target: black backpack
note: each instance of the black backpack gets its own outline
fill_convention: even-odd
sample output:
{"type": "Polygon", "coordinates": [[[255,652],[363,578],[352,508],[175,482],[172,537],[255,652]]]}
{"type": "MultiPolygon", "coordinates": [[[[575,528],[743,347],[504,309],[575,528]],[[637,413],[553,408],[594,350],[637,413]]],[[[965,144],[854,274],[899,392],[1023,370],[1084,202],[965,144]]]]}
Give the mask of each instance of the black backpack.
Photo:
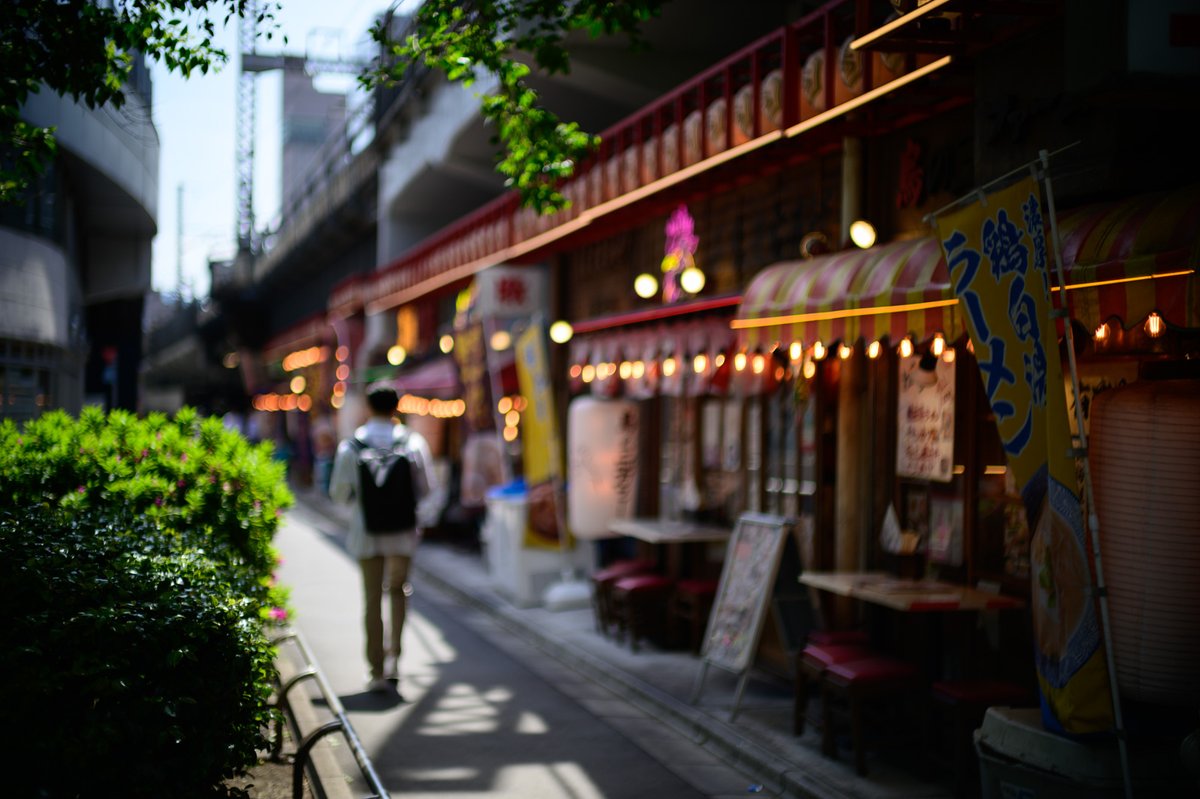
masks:
{"type": "Polygon", "coordinates": [[[415,487],[414,462],[407,448],[408,438],[406,434],[394,441],[390,448],[375,448],[358,438],[351,439],[356,450],[359,477],[360,499],[366,532],[374,534],[413,530],[416,526],[417,491],[415,487]]]}

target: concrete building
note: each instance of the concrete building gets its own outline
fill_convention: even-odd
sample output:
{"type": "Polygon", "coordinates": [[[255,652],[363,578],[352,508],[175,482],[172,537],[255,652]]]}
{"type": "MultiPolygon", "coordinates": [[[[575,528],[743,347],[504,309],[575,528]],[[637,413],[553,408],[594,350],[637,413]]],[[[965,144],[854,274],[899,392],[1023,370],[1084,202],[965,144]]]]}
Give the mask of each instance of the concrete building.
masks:
{"type": "Polygon", "coordinates": [[[137,380],[142,351],[142,302],[151,285],[151,242],[156,232],[159,142],[151,116],[152,98],[150,75],[139,55],[122,108],[90,108],[45,90],[31,96],[20,114],[28,123],[55,127],[59,151],[47,171],[30,189],[24,202],[0,208],[0,417],[31,419],[50,407],[76,412],[85,404],[134,409],[137,404],[137,380]]]}

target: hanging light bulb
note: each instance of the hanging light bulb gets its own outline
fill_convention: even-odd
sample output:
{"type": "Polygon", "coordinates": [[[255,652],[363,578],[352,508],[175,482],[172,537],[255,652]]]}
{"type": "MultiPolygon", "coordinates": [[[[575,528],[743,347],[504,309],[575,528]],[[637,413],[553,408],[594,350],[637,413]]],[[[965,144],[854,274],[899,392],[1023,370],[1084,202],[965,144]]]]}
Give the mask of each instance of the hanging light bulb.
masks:
{"type": "Polygon", "coordinates": [[[448,333],[441,336],[439,342],[439,348],[444,354],[448,354],[454,349],[454,336],[448,333]]]}
{"type": "Polygon", "coordinates": [[[805,361],[803,368],[803,374],[806,379],[811,379],[815,376],[817,369],[816,362],[812,359],[805,361]]]}
{"type": "Polygon", "coordinates": [[[669,377],[673,376],[675,374],[677,367],[677,362],[674,356],[669,356],[663,361],[662,370],[664,376],[669,377]]]}
{"type": "Polygon", "coordinates": [[[766,361],[765,356],[760,353],[756,353],[753,357],[752,362],[752,370],[755,375],[764,373],[766,361]]]}
{"type": "Polygon", "coordinates": [[[828,352],[822,342],[818,340],[813,344],[812,357],[816,360],[823,360],[828,352]]]}
{"type": "Polygon", "coordinates": [[[746,368],[747,362],[747,353],[740,351],[734,356],[734,367],[736,371],[741,372],[746,368]]]}
{"type": "Polygon", "coordinates": [[[880,340],[874,340],[867,346],[867,354],[870,359],[877,359],[881,352],[882,346],[880,340]]]}
{"type": "Polygon", "coordinates": [[[1156,312],[1152,312],[1148,317],[1144,325],[1144,330],[1150,337],[1155,338],[1161,337],[1166,332],[1165,320],[1156,312]]]}
{"type": "Polygon", "coordinates": [[[801,341],[793,341],[789,347],[789,356],[792,361],[799,361],[803,354],[803,349],[801,341]]]}
{"type": "Polygon", "coordinates": [[[587,364],[581,367],[581,379],[585,384],[594,381],[596,374],[596,370],[594,365],[591,364],[587,364]]]}
{"type": "Polygon", "coordinates": [[[724,353],[718,353],[714,359],[714,364],[716,368],[722,367],[726,361],[726,357],[724,353]]]}
{"type": "Polygon", "coordinates": [[[1094,340],[1099,343],[1107,341],[1110,335],[1110,329],[1108,323],[1104,322],[1097,327],[1094,332],[1094,340]]]}
{"type": "Polygon", "coordinates": [[[500,352],[507,350],[512,344],[512,338],[510,332],[502,329],[494,332],[490,339],[490,344],[493,351],[500,352]]]}
{"type": "Polygon", "coordinates": [[[619,366],[619,375],[622,380],[629,380],[633,373],[633,366],[632,362],[626,361],[622,361],[619,366]]]}
{"type": "Polygon", "coordinates": [[[694,357],[693,364],[693,369],[696,374],[701,374],[707,369],[708,359],[704,353],[699,353],[694,357]]]}
{"type": "Polygon", "coordinates": [[[634,284],[634,288],[636,295],[644,299],[649,299],[654,297],[658,290],[658,281],[656,277],[648,273],[641,273],[635,279],[634,284]]]}
{"type": "Polygon", "coordinates": [[[644,361],[638,360],[633,362],[632,367],[632,375],[634,379],[640,379],[645,375],[646,367],[644,361]]]}
{"type": "Polygon", "coordinates": [[[580,379],[582,372],[582,366],[579,364],[572,364],[569,370],[569,377],[572,379],[580,379]]]}
{"type": "Polygon", "coordinates": [[[851,356],[853,350],[849,344],[842,342],[839,346],[838,353],[839,359],[846,360],[851,356]]]}
{"type": "Polygon", "coordinates": [[[906,358],[911,356],[913,352],[913,344],[910,338],[906,337],[899,343],[899,352],[900,356],[906,358]]]}
{"type": "Polygon", "coordinates": [[[937,357],[941,355],[945,348],[945,340],[941,333],[935,335],[931,343],[931,351],[934,356],[937,357]]]}
{"type": "Polygon", "coordinates": [[[684,291],[690,294],[697,294],[704,288],[706,281],[705,275],[702,270],[693,264],[682,271],[679,276],[680,286],[684,291]]]}
{"type": "Polygon", "coordinates": [[[860,248],[866,249],[874,245],[876,238],[876,233],[875,229],[871,223],[865,220],[860,219],[855,221],[850,225],[849,234],[852,242],[860,248]]]}
{"type": "Polygon", "coordinates": [[[564,344],[571,340],[573,336],[573,329],[569,322],[562,320],[558,320],[551,325],[549,329],[549,335],[552,341],[558,344],[564,344]]]}
{"type": "Polygon", "coordinates": [[[945,363],[953,363],[956,359],[956,353],[953,347],[946,348],[941,357],[945,363]]]}
{"type": "Polygon", "coordinates": [[[399,366],[405,361],[407,354],[405,348],[399,345],[394,345],[387,350],[387,359],[389,363],[394,366],[399,366]]]}

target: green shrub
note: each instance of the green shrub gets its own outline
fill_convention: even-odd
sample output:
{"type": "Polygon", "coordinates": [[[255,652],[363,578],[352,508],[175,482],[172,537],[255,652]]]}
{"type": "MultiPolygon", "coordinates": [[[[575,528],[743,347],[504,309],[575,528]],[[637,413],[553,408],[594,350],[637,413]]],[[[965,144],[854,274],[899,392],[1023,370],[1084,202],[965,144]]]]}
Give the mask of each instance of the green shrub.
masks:
{"type": "Polygon", "coordinates": [[[250,445],[240,434],[226,430],[216,417],[202,419],[193,409],[184,408],[172,419],[155,413],[142,420],[120,409],[107,415],[95,408],[87,408],[77,420],[58,410],[18,427],[10,420],[0,421],[0,507],[54,507],[74,511],[128,512],[152,521],[162,535],[178,538],[187,546],[203,550],[214,561],[236,567],[230,576],[246,595],[259,601],[256,612],[265,618],[272,606],[282,604],[283,596],[270,578],[277,559],[271,545],[281,510],[291,504],[283,464],[273,459],[270,444],[250,445]]]}
{"type": "MultiPolygon", "coordinates": [[[[250,599],[230,580],[231,568],[188,546],[181,536],[160,536],[154,519],[106,509],[62,508],[43,502],[0,514],[0,689],[0,704],[8,721],[0,734],[0,748],[6,759],[5,794],[17,796],[205,797],[223,795],[222,780],[254,764],[269,712],[267,703],[274,658],[250,599]]],[[[56,479],[52,469],[42,472],[48,484],[56,479]]]]}

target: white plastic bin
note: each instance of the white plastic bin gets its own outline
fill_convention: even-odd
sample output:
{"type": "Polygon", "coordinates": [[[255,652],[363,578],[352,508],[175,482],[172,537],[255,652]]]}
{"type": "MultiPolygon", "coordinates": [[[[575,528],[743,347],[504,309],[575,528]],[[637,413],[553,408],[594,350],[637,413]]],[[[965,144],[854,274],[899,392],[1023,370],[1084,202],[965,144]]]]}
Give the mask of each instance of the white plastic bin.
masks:
{"type": "Polygon", "coordinates": [[[485,563],[495,588],[517,606],[526,607],[540,604],[544,593],[550,585],[560,580],[565,566],[584,574],[592,572],[592,546],[579,540],[565,558],[559,549],[524,547],[527,512],[527,496],[520,482],[491,489],[486,498],[487,513],[481,532],[485,563]]]}
{"type": "MultiPolygon", "coordinates": [[[[975,731],[974,740],[979,759],[982,795],[984,799],[1121,799],[1126,795],[1118,746],[1113,740],[1081,742],[1044,730],[1039,709],[988,708],[981,728],[975,731]]],[[[1130,757],[1134,796],[1159,797],[1196,796],[1194,780],[1184,771],[1179,756],[1179,742],[1167,739],[1155,744],[1144,740],[1131,747],[1130,757]]]]}

